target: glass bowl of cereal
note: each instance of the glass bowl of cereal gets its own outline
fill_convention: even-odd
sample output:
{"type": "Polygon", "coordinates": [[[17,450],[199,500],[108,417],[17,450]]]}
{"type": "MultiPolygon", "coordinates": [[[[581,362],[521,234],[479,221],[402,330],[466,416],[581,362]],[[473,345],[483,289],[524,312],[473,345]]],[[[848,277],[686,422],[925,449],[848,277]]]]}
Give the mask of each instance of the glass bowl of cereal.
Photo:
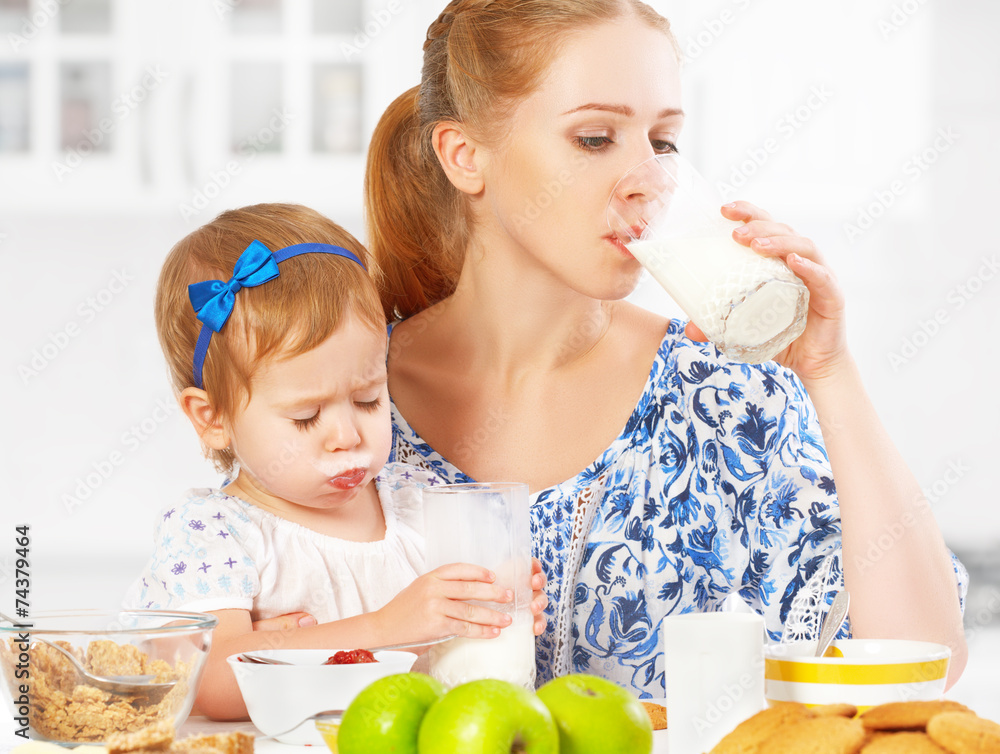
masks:
{"type": "Polygon", "coordinates": [[[101,743],[114,734],[133,732],[168,719],[179,727],[190,714],[217,620],[209,614],[155,610],[128,610],[114,611],[78,610],[59,612],[38,612],[16,624],[0,623],[0,689],[16,727],[31,737],[60,743],[101,743]]]}

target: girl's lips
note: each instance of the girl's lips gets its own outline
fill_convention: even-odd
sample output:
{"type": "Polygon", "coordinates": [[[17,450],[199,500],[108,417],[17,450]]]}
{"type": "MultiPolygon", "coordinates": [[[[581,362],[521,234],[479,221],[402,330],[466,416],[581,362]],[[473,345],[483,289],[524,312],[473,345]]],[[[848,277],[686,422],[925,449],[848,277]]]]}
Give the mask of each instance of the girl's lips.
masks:
{"type": "Polygon", "coordinates": [[[352,489],[360,484],[364,479],[366,475],[366,469],[362,468],[356,468],[344,472],[334,477],[329,480],[330,485],[337,489],[344,490],[352,489]]]}

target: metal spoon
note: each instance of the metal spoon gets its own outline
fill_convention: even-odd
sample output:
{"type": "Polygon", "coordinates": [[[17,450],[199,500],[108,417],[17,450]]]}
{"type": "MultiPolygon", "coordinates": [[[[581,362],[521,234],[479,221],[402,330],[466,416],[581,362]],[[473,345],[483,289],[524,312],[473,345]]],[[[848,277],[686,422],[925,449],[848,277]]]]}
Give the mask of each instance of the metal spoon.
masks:
{"type": "MultiPolygon", "coordinates": [[[[155,703],[177,684],[177,680],[160,683],[148,683],[155,675],[145,675],[102,676],[92,673],[82,666],[76,656],[61,646],[51,641],[33,635],[32,640],[46,645],[57,651],[67,658],[74,668],[79,676],[86,680],[89,684],[115,694],[144,697],[151,703],[155,703]]],[[[0,620],[16,625],[21,625],[0,611],[0,620]]]]}
{"type": "Polygon", "coordinates": [[[159,683],[149,683],[155,675],[139,675],[105,676],[94,674],[82,666],[76,656],[58,644],[35,636],[33,640],[44,644],[59,652],[69,660],[79,676],[91,685],[114,694],[142,697],[146,699],[151,703],[155,703],[176,685],[176,680],[159,683]]]}
{"type": "Polygon", "coordinates": [[[826,652],[847,616],[849,607],[850,597],[848,590],[840,590],[835,596],[823,619],[820,630],[815,656],[820,657],[824,656],[826,652]]]}
{"type": "Polygon", "coordinates": [[[343,715],[345,710],[327,710],[318,712],[303,719],[294,725],[282,731],[262,736],[255,736],[255,743],[265,740],[277,739],[294,731],[303,724],[313,720],[317,721],[324,720],[329,720],[339,722],[343,715]]]}
{"type": "MultiPolygon", "coordinates": [[[[439,639],[427,641],[412,642],[378,646],[365,648],[370,652],[394,650],[428,646],[446,641],[456,637],[453,635],[439,639]]],[[[240,653],[239,659],[246,662],[256,664],[285,665],[290,665],[299,664],[267,657],[252,653],[240,653]]]]}

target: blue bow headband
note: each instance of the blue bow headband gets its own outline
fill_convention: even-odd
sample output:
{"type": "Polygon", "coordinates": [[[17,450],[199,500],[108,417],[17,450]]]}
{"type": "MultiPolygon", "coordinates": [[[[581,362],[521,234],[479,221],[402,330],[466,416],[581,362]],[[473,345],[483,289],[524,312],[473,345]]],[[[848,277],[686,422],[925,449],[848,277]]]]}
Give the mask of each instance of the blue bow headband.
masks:
{"type": "Polygon", "coordinates": [[[240,256],[229,281],[211,280],[188,285],[189,298],[199,320],[203,323],[195,349],[193,361],[193,379],[196,387],[203,389],[202,372],[212,334],[220,332],[233,310],[235,302],[235,294],[242,289],[261,285],[279,276],[278,264],[286,259],[303,254],[312,253],[332,254],[352,260],[364,269],[364,264],[353,252],[338,246],[315,243],[307,243],[290,246],[272,253],[261,241],[254,240],[240,256]]]}

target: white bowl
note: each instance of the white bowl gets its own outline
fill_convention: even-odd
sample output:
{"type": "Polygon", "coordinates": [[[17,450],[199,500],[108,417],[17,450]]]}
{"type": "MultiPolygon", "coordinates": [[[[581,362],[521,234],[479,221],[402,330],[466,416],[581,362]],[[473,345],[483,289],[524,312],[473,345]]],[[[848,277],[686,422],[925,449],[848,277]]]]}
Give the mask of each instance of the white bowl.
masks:
{"type": "Polygon", "coordinates": [[[241,662],[236,654],[226,658],[236,678],[252,722],[263,733],[287,744],[309,744],[325,746],[325,742],[311,719],[290,730],[298,722],[326,710],[344,710],[361,690],[377,679],[391,674],[408,672],[417,658],[416,653],[401,651],[378,651],[373,654],[377,662],[345,665],[323,665],[339,649],[287,649],[254,651],[253,654],[293,663],[289,665],[270,665],[241,662]]]}
{"type": "Polygon", "coordinates": [[[802,642],[785,645],[770,645],[765,648],[765,692],[768,702],[791,701],[812,705],[847,703],[857,706],[860,711],[887,702],[940,699],[944,694],[951,651],[946,645],[919,641],[880,639],[835,640],[833,647],[838,656],[813,657],[816,642],[802,642]]]}

